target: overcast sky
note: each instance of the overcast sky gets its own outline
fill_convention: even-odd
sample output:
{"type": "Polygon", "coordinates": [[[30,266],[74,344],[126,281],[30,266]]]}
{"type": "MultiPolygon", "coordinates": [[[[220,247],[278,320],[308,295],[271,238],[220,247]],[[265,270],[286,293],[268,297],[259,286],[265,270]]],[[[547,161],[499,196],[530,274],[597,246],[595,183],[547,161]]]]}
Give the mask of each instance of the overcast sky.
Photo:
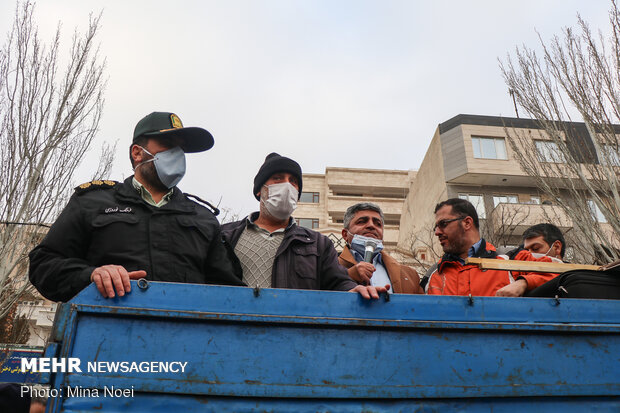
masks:
{"type": "MultiPolygon", "coordinates": [[[[244,216],[259,207],[251,194],[252,181],[265,156],[274,151],[297,160],[305,173],[324,173],[326,166],[405,170],[418,168],[438,124],[460,113],[514,116],[514,109],[496,61],[522,44],[538,47],[537,29],[545,41],[575,22],[578,12],[595,28],[607,28],[609,1],[526,0],[516,1],[337,1],[256,0],[188,1],[67,0],[38,2],[34,15],[43,38],[50,39],[58,21],[62,22],[62,46],[68,47],[73,28],[85,29],[90,11],[103,14],[99,43],[107,64],[108,82],[104,112],[96,143],[119,140],[118,151],[111,179],[120,180],[132,174],[126,153],[136,122],[152,111],[174,111],[186,126],[202,126],[214,134],[215,146],[208,152],[188,155],[188,172],[179,185],[183,190],[221,204],[244,216]]],[[[0,2],[0,35],[9,31],[16,3],[7,0],[0,2]]],[[[84,165],[76,178],[76,185],[89,178],[91,165],[84,165]]]]}

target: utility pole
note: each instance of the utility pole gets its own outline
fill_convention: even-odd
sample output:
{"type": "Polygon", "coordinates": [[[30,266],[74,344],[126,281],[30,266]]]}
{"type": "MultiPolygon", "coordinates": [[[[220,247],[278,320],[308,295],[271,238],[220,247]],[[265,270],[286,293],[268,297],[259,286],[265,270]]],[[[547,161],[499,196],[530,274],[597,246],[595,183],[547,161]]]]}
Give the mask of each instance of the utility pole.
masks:
{"type": "Polygon", "coordinates": [[[513,89],[509,89],[508,91],[513,100],[514,108],[515,109],[516,117],[519,118],[518,109],[516,103],[515,94],[513,89]]]}

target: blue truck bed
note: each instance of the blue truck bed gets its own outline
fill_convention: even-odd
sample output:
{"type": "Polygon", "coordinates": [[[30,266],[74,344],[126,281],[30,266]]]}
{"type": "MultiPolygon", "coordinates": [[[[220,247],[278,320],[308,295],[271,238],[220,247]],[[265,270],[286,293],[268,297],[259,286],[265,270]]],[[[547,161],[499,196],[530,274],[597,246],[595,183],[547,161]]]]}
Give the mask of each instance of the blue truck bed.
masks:
{"type": "Polygon", "coordinates": [[[104,411],[109,412],[269,411],[314,412],[476,411],[509,412],[525,408],[531,411],[620,411],[620,300],[592,300],[394,295],[369,302],[353,293],[249,288],[151,282],[146,289],[139,289],[134,281],[130,295],[104,300],[92,284],[59,310],[46,357],[79,358],[82,371],[44,374],[42,379],[63,394],[49,400],[48,412],[104,411]],[[182,371],[111,371],[108,362],[145,363],[187,363],[182,371]],[[110,396],[110,389],[131,391],[131,395],[110,396]]]}

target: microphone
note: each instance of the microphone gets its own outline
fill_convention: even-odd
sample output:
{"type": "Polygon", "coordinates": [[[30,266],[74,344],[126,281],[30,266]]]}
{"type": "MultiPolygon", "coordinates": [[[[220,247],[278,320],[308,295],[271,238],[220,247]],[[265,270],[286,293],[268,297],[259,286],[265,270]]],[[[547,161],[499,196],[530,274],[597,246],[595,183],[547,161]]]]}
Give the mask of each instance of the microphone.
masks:
{"type": "Polygon", "coordinates": [[[370,263],[372,262],[372,260],[374,253],[376,246],[377,248],[377,243],[374,241],[369,239],[365,241],[365,246],[364,261],[370,263]]]}

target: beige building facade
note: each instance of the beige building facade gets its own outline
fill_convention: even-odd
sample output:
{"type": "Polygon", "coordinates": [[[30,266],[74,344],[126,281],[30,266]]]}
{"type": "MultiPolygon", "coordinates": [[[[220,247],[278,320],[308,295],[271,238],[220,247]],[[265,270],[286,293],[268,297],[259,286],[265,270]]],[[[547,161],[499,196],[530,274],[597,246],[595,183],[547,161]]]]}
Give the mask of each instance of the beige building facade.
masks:
{"type": "Polygon", "coordinates": [[[500,247],[510,248],[520,244],[524,230],[533,225],[543,222],[551,222],[558,226],[565,235],[573,230],[573,224],[560,208],[538,190],[533,179],[523,172],[506,138],[505,124],[526,134],[544,146],[546,138],[533,120],[473,115],[459,115],[438,125],[422,163],[410,188],[402,213],[397,250],[403,254],[412,254],[412,258],[423,267],[427,267],[438,260],[443,253],[433,233],[434,219],[434,209],[436,204],[449,198],[459,197],[470,201],[476,208],[480,219],[482,235],[500,247]]]}
{"type": "Polygon", "coordinates": [[[33,347],[44,347],[51,334],[53,323],[59,304],[42,298],[40,300],[32,301],[21,301],[18,306],[17,310],[17,314],[28,318],[29,337],[26,345],[33,347]]]}
{"type": "Polygon", "coordinates": [[[344,214],[347,208],[359,202],[371,202],[380,206],[385,216],[384,243],[386,251],[393,252],[398,244],[402,209],[410,187],[416,175],[416,171],[390,170],[382,170],[350,168],[327,167],[324,174],[303,174],[303,193],[297,208],[293,215],[297,221],[299,225],[315,230],[329,237],[339,252],[345,245],[341,233],[343,226],[344,214]]]}

